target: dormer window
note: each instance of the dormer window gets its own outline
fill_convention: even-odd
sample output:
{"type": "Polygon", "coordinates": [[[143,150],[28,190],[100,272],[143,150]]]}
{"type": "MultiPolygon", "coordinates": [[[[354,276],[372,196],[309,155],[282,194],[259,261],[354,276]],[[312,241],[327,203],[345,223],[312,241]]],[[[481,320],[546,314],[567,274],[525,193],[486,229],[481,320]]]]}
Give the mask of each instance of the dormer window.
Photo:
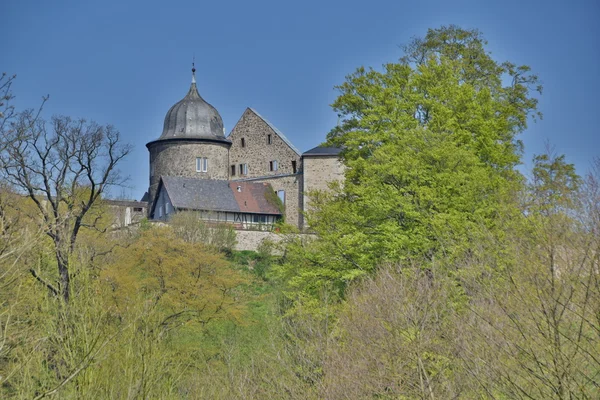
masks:
{"type": "Polygon", "coordinates": [[[208,158],[204,157],[197,157],[196,160],[196,172],[203,172],[203,173],[207,172],[208,168],[208,158]]]}
{"type": "Polygon", "coordinates": [[[242,149],[243,148],[246,146],[245,138],[241,138],[240,141],[242,149]]]}

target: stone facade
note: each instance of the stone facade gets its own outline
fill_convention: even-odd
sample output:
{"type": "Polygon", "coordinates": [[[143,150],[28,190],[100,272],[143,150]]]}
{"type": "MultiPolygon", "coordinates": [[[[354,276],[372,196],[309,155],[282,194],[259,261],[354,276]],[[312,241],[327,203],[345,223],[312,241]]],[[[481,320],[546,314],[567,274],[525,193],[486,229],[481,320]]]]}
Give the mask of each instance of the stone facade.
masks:
{"type": "Polygon", "coordinates": [[[300,153],[288,140],[285,136],[253,109],[248,107],[228,137],[232,143],[229,155],[229,174],[231,180],[247,180],[270,183],[276,193],[283,190],[285,194],[285,219],[287,223],[298,227],[302,226],[301,206],[303,202],[302,158],[300,153]],[[247,165],[247,174],[241,173],[240,163],[247,165]]]}
{"type": "Polygon", "coordinates": [[[232,143],[229,155],[229,175],[231,180],[250,178],[295,174],[300,171],[301,155],[287,140],[280,132],[253,110],[248,107],[228,137],[232,143]],[[240,174],[240,164],[247,164],[247,174],[240,174]],[[276,162],[276,166],[272,162],[276,162]]]}
{"type": "MultiPolygon", "coordinates": [[[[165,140],[152,142],[147,145],[150,153],[150,181],[149,192],[150,204],[155,196],[157,187],[161,176],[174,176],[204,179],[214,179],[227,180],[229,177],[228,171],[229,157],[228,152],[230,144],[225,142],[213,142],[196,139],[197,140],[165,140]],[[197,171],[197,158],[208,158],[207,172],[202,172],[197,171]]],[[[152,203],[149,208],[152,209],[152,203]]]]}
{"type": "Polygon", "coordinates": [[[304,193],[303,200],[303,211],[310,211],[310,199],[307,194],[315,190],[324,191],[328,190],[331,182],[343,182],[345,167],[337,155],[329,156],[314,156],[304,155],[303,160],[303,189],[304,193]]]}
{"type": "Polygon", "coordinates": [[[246,250],[256,251],[260,245],[264,240],[268,240],[274,243],[279,243],[283,238],[282,236],[277,234],[273,232],[257,231],[250,230],[248,231],[236,231],[236,244],[234,248],[239,251],[246,250]]]}

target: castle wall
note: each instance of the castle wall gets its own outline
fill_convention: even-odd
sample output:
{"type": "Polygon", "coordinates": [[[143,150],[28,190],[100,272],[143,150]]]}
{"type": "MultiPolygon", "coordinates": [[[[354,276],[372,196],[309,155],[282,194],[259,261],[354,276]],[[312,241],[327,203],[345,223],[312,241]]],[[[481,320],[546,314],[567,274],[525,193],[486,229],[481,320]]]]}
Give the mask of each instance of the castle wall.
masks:
{"type": "Polygon", "coordinates": [[[273,232],[259,231],[247,231],[239,230],[234,233],[236,233],[236,244],[234,248],[239,251],[246,250],[256,251],[261,243],[265,240],[268,240],[274,243],[280,242],[284,237],[273,232]]]}
{"type": "MultiPolygon", "coordinates": [[[[235,250],[241,251],[244,250],[248,250],[257,251],[258,247],[264,240],[268,240],[276,244],[282,241],[286,240],[286,236],[274,232],[254,231],[236,231],[236,241],[235,250]]],[[[299,238],[304,242],[316,239],[316,235],[308,234],[293,234],[292,237],[299,238]]],[[[281,249],[274,248],[274,254],[281,255],[281,249]]]]}
{"type": "Polygon", "coordinates": [[[307,193],[317,190],[324,191],[329,190],[329,184],[335,181],[343,183],[345,167],[338,156],[307,156],[305,155],[303,159],[303,191],[304,193],[302,201],[304,211],[310,211],[310,199],[307,193]]]}
{"type": "Polygon", "coordinates": [[[232,142],[229,154],[229,170],[230,179],[256,178],[266,176],[273,176],[296,173],[300,170],[301,157],[288,143],[259,116],[253,110],[247,109],[228,137],[232,142]],[[248,175],[240,175],[239,164],[248,164],[248,175]],[[271,171],[269,164],[273,161],[277,161],[277,171],[271,171]],[[235,176],[231,172],[231,165],[235,166],[235,176]],[[271,144],[267,141],[270,134],[271,144]],[[296,168],[294,171],[293,162],[295,162],[296,168]],[[244,139],[244,145],[242,148],[242,139],[244,139]]]}
{"type": "Polygon", "coordinates": [[[166,140],[152,143],[149,147],[150,157],[150,185],[149,189],[150,201],[150,210],[161,176],[172,176],[187,177],[201,179],[216,179],[227,180],[229,176],[228,173],[228,143],[175,140],[166,140]],[[196,166],[196,161],[197,157],[204,157],[208,159],[208,167],[206,172],[198,172],[196,166]]]}

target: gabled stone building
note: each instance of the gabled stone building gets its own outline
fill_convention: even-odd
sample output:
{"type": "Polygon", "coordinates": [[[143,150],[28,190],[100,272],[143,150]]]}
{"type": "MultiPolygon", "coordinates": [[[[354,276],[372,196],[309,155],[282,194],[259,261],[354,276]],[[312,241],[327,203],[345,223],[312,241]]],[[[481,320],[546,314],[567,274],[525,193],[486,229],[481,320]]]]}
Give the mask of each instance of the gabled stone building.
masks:
{"type": "Polygon", "coordinates": [[[198,210],[205,220],[231,223],[239,229],[270,226],[278,219],[285,217],[285,222],[303,229],[303,213],[308,205],[304,195],[305,190],[327,189],[329,181],[343,178],[343,166],[339,161],[339,149],[317,147],[303,154],[289,141],[284,134],[252,108],[247,108],[229,135],[225,136],[222,119],[217,110],[200,96],[195,82],[195,69],[192,69],[192,84],[186,96],[170,108],[166,115],[162,135],[157,139],[146,144],[150,154],[150,183],[147,198],[149,219],[167,220],[169,216],[181,210],[198,210]]]}

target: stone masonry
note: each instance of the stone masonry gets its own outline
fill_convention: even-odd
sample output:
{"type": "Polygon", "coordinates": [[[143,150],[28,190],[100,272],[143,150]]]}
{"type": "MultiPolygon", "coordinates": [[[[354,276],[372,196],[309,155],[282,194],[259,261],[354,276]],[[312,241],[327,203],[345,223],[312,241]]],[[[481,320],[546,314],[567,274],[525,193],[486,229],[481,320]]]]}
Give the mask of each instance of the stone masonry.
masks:
{"type": "Polygon", "coordinates": [[[229,153],[229,174],[231,180],[249,180],[269,183],[275,191],[285,190],[285,217],[286,223],[300,227],[302,220],[300,207],[302,203],[302,194],[301,155],[287,140],[284,136],[253,110],[248,107],[228,137],[232,143],[229,153]],[[247,164],[247,174],[240,174],[240,164],[247,164]],[[277,169],[273,170],[273,162],[277,162],[277,169]]]}
{"type": "Polygon", "coordinates": [[[312,191],[327,191],[331,182],[343,182],[345,167],[337,155],[315,156],[304,154],[303,159],[303,191],[304,193],[302,207],[305,212],[310,211],[310,198],[308,194],[312,191]]]}
{"type": "Polygon", "coordinates": [[[300,169],[301,157],[300,153],[288,143],[287,139],[283,139],[276,130],[253,110],[248,107],[228,137],[232,143],[229,154],[229,172],[231,180],[298,173],[300,169]],[[248,175],[240,175],[239,164],[248,164],[248,175]],[[277,170],[271,171],[270,164],[273,160],[277,162],[277,170]],[[235,166],[235,175],[232,174],[231,166],[235,166]],[[268,143],[269,134],[271,138],[271,144],[268,143]],[[242,147],[242,138],[245,143],[242,147]],[[294,170],[293,162],[296,166],[294,170]]]}
{"type": "Polygon", "coordinates": [[[150,184],[149,191],[150,199],[154,199],[159,181],[161,176],[175,176],[206,179],[215,179],[228,180],[228,149],[229,145],[225,143],[188,140],[168,140],[154,143],[149,147],[150,155],[150,184]],[[208,167],[207,172],[196,172],[196,157],[204,157],[208,158],[208,167]]]}

